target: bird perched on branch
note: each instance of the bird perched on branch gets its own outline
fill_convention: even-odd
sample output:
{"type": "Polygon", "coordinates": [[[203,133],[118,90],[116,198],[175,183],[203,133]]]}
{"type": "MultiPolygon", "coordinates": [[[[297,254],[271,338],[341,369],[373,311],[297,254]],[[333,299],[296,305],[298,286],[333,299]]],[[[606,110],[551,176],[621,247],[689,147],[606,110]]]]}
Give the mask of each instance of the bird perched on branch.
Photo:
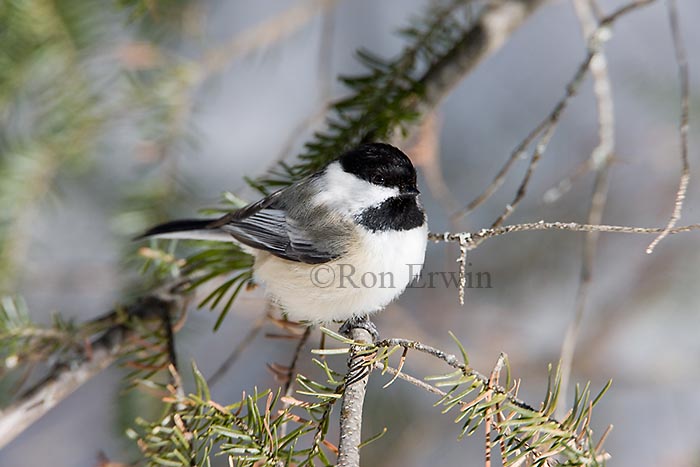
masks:
{"type": "Polygon", "coordinates": [[[426,215],[420,202],[415,169],[409,158],[399,149],[388,144],[370,142],[345,153],[321,170],[252,204],[214,220],[179,220],[155,226],[140,237],[213,240],[237,243],[247,252],[254,256],[254,277],[265,285],[268,293],[290,319],[318,323],[340,320],[360,320],[381,309],[402,293],[423,266],[427,239],[426,215]]]}

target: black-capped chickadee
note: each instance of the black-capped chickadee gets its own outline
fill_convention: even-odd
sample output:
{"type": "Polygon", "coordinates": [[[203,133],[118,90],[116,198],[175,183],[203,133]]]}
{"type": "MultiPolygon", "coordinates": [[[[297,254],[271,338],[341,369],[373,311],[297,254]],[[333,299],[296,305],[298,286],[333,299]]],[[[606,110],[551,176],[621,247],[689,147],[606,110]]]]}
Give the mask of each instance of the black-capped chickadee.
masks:
{"type": "Polygon", "coordinates": [[[290,319],[315,323],[364,318],[369,314],[380,310],[402,293],[423,266],[427,240],[427,224],[416,184],[416,171],[409,158],[400,150],[388,144],[373,143],[362,145],[344,154],[318,172],[263,199],[215,220],[182,220],[166,223],[152,228],[141,237],[212,240],[235,242],[254,257],[254,279],[265,284],[268,293],[290,319]]]}

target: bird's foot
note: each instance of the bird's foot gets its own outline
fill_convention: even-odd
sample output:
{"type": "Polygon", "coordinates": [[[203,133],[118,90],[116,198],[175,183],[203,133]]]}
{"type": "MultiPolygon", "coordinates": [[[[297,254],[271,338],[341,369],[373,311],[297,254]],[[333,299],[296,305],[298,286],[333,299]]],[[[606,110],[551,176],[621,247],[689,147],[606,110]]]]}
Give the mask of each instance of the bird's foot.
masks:
{"type": "Polygon", "coordinates": [[[366,330],[371,335],[373,343],[379,340],[379,333],[377,328],[367,315],[364,316],[354,317],[347,320],[339,329],[339,333],[347,337],[352,338],[352,330],[355,328],[360,328],[366,330]]]}

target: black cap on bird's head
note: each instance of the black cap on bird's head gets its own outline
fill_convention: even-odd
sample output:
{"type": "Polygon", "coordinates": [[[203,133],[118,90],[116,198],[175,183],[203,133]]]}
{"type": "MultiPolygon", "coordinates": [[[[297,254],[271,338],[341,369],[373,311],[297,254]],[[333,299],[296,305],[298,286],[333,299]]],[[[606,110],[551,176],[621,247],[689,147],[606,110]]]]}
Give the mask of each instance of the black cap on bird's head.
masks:
{"type": "Polygon", "coordinates": [[[401,193],[410,194],[419,194],[416,183],[416,171],[408,156],[399,149],[386,143],[368,143],[359,146],[345,153],[338,159],[344,171],[376,185],[399,189],[401,193]]]}

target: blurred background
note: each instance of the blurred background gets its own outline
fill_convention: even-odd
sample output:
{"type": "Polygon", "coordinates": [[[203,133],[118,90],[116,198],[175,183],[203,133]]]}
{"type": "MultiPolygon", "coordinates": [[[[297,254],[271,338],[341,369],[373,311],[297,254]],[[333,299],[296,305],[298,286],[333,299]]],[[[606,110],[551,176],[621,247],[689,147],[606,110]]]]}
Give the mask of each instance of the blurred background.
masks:
{"type": "MultiPolygon", "coordinates": [[[[395,33],[430,2],[414,0],[361,0],[329,2],[177,0],[166,4],[133,2],[6,1],[0,9],[0,289],[23,296],[37,322],[50,322],[52,312],[80,321],[98,316],[128,295],[139,275],[130,238],[149,224],[215,205],[225,189],[252,200],[256,195],[243,178],[262,174],[282,157],[297,154],[314,128],[320,128],[327,102],[345,94],[335,77],[359,71],[354,52],[361,46],[387,57],[399,52],[404,41],[395,33]]],[[[614,379],[592,422],[597,433],[614,424],[606,445],[614,466],[700,466],[700,366],[699,237],[693,232],[666,239],[651,256],[644,253],[651,237],[603,233],[596,256],[593,283],[573,365],[572,382],[591,382],[595,390],[614,379]]],[[[453,331],[466,347],[473,367],[488,374],[501,351],[508,353],[515,377],[522,378],[520,397],[536,405],[544,395],[548,363],[558,361],[565,330],[573,318],[584,234],[548,231],[517,233],[489,240],[469,255],[470,271],[489,271],[493,287],[468,289],[463,307],[454,288],[411,289],[375,319],[382,335],[411,338],[456,351],[447,331],[453,331]]],[[[451,93],[437,114],[434,160],[422,161],[421,183],[432,232],[454,230],[448,215],[483,191],[513,149],[555,105],[586,53],[575,11],[567,0],[553,0],[540,9],[451,93]]],[[[620,19],[606,48],[614,98],[616,148],[603,224],[664,226],[672,209],[679,178],[679,85],[665,3],[660,1],[620,19]]],[[[96,466],[100,452],[115,461],[134,461],[139,452],[123,433],[135,416],[154,417],[159,407],[150,397],[123,388],[124,369],[113,367],[89,382],[0,452],[0,465],[96,466]]],[[[483,433],[457,443],[458,426],[432,406],[435,398],[399,381],[385,390],[386,377],[372,376],[367,404],[366,437],[387,427],[389,433],[363,451],[364,466],[480,465],[483,458],[483,433]]],[[[556,202],[545,202],[544,193],[586,160],[598,141],[596,107],[590,76],[566,112],[521,205],[508,222],[586,221],[594,174],[585,173],[556,202]]],[[[176,340],[180,362],[196,361],[206,377],[212,374],[264,312],[262,292],[244,292],[218,332],[211,331],[218,314],[194,309],[176,340]]],[[[238,399],[242,390],[277,386],[265,363],[285,363],[295,343],[261,336],[213,387],[213,398],[222,403],[238,399]]],[[[700,103],[693,92],[699,86],[700,3],[678,0],[681,27],[690,62],[691,90],[690,165],[697,174],[700,103]]],[[[461,231],[486,228],[512,199],[527,165],[521,160],[496,195],[457,226],[461,231]]],[[[456,248],[432,243],[427,254],[428,271],[456,271],[456,248]]],[[[696,177],[691,182],[681,224],[698,223],[700,192],[696,177]]],[[[436,362],[416,355],[408,359],[407,372],[420,376],[443,372],[436,362]]],[[[598,2],[607,13],[625,2],[607,0],[598,2]]],[[[318,331],[308,346],[318,346],[318,331]]]]}

